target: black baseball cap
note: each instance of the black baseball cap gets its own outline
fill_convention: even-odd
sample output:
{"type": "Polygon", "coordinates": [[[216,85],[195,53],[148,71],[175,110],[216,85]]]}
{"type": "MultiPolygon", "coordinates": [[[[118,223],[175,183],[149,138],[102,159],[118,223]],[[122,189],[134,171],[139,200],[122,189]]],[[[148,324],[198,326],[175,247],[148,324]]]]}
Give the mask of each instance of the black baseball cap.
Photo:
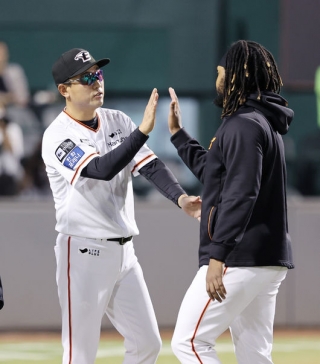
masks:
{"type": "Polygon", "coordinates": [[[91,55],[88,51],[80,48],[73,48],[60,56],[53,65],[52,70],[52,74],[55,82],[57,86],[58,85],[65,82],[69,79],[75,76],[84,72],[88,69],[97,64],[100,68],[106,65],[110,62],[110,59],[106,58],[96,61],[91,55]]]}

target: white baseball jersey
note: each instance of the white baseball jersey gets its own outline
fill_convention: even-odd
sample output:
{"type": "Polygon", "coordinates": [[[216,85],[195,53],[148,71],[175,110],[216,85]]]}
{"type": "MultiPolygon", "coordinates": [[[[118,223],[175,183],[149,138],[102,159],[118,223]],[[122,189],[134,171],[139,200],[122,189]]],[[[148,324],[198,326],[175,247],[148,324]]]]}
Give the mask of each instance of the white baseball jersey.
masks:
{"type": "Polygon", "coordinates": [[[139,234],[134,215],[134,201],[131,174],[135,176],[139,175],[138,170],[157,156],[145,145],[141,148],[132,161],[110,181],[105,181],[81,177],[81,171],[93,158],[106,154],[119,146],[137,127],[130,118],[121,111],[102,108],[98,108],[97,112],[98,118],[98,126],[95,130],[80,123],[68,115],[65,111],[61,112],[45,131],[43,138],[42,157],[45,163],[56,208],[56,230],[62,234],[101,239],[130,236],[139,234]]]}

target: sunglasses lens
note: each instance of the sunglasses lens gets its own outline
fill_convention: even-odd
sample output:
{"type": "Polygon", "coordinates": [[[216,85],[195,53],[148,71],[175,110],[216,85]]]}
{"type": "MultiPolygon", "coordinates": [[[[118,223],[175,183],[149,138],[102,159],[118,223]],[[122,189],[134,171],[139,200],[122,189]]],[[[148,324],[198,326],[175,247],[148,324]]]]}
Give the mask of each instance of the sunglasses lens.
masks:
{"type": "Polygon", "coordinates": [[[98,72],[92,73],[88,73],[83,75],[80,79],[81,84],[86,85],[92,85],[96,80],[103,81],[103,71],[101,70],[96,71],[98,72]]]}
{"type": "Polygon", "coordinates": [[[97,77],[98,77],[99,81],[103,81],[104,77],[103,76],[103,72],[100,68],[96,73],[97,77]]]}
{"type": "Polygon", "coordinates": [[[95,80],[93,76],[91,76],[93,75],[89,73],[84,75],[79,79],[79,80],[82,85],[91,85],[95,80]]]}

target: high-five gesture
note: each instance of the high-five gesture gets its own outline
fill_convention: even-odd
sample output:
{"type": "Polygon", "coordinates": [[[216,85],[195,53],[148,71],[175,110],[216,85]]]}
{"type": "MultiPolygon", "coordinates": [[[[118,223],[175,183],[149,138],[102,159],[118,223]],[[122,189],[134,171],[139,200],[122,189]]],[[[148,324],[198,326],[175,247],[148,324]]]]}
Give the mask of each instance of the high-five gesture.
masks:
{"type": "Polygon", "coordinates": [[[156,88],[152,90],[152,92],[149,100],[145,110],[143,119],[139,127],[140,131],[146,135],[148,135],[153,129],[155,125],[156,117],[156,110],[158,102],[159,95],[156,88]]]}
{"type": "Polygon", "coordinates": [[[174,134],[182,128],[182,125],[181,116],[178,98],[173,88],[169,87],[169,92],[171,99],[171,100],[168,118],[168,124],[169,130],[172,135],[174,134]]]}

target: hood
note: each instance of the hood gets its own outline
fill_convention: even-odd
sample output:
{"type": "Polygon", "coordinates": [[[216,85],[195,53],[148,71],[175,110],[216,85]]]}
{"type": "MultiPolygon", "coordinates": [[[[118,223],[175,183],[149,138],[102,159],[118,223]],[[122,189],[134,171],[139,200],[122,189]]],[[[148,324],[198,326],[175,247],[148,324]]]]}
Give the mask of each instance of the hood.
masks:
{"type": "Polygon", "coordinates": [[[283,135],[288,132],[289,126],[293,119],[294,114],[293,110],[287,107],[288,103],[286,99],[279,95],[275,93],[267,91],[261,93],[260,100],[257,101],[258,93],[250,94],[247,98],[245,105],[252,107],[262,112],[267,119],[272,125],[274,129],[283,135]]]}

